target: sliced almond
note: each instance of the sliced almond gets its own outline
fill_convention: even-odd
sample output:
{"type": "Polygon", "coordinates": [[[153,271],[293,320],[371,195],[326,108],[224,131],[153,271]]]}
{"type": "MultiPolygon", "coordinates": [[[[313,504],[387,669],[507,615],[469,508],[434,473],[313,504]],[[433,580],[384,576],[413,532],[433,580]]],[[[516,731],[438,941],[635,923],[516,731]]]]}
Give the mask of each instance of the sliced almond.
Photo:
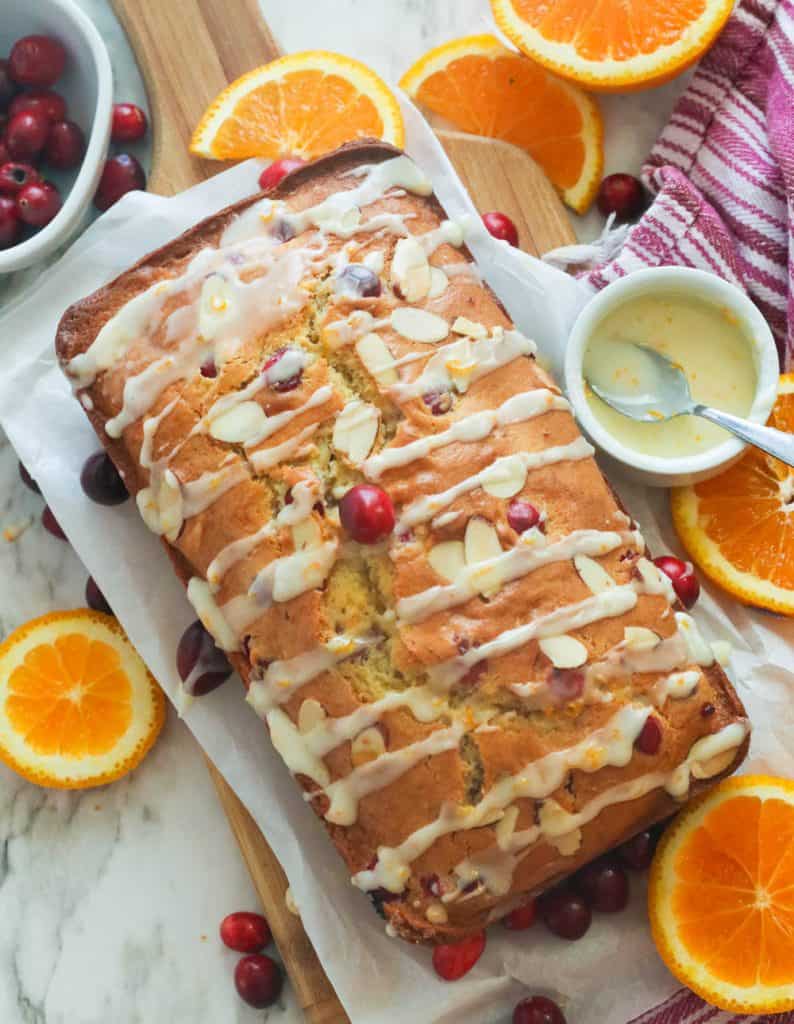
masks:
{"type": "Polygon", "coordinates": [[[422,343],[431,344],[443,341],[449,334],[449,326],[446,320],[441,317],[423,310],[410,307],[399,307],[392,312],[390,319],[391,326],[400,335],[410,340],[422,343]]]}
{"type": "Polygon", "coordinates": [[[375,760],[385,752],[385,745],[382,734],[379,729],[373,726],[364,730],[356,736],[351,745],[351,761],[355,768],[364,764],[375,760]]]}
{"type": "Polygon", "coordinates": [[[298,715],[298,728],[301,733],[306,733],[324,722],[327,716],[323,706],[316,700],[312,698],[308,698],[301,703],[298,715]]]}
{"type": "Polygon", "coordinates": [[[732,652],[732,645],[726,641],[716,641],[711,643],[712,652],[716,661],[723,667],[727,666],[730,660],[732,652]]]}
{"type": "Polygon", "coordinates": [[[308,518],[297,523],[291,527],[291,531],[294,548],[296,551],[315,546],[321,542],[322,538],[321,530],[316,522],[312,518],[308,518]]]}
{"type": "MultiPolygon", "coordinates": [[[[464,538],[464,547],[466,562],[470,566],[498,557],[503,551],[496,531],[492,524],[482,517],[472,517],[468,522],[464,538]]],[[[483,596],[490,596],[498,591],[503,581],[503,576],[498,567],[492,566],[472,573],[472,581],[483,596]]]]}
{"type": "Polygon", "coordinates": [[[462,316],[458,316],[452,325],[452,331],[457,334],[463,335],[478,340],[485,339],[488,335],[488,330],[482,323],[476,322],[462,316]]]}
{"type": "Polygon", "coordinates": [[[199,301],[198,334],[207,341],[213,341],[219,329],[232,313],[236,305],[232,289],[228,281],[222,275],[214,273],[209,275],[203,285],[199,301]]]}
{"type": "Polygon", "coordinates": [[[444,924],[448,921],[448,914],[446,909],[440,901],[434,901],[427,907],[425,915],[429,923],[437,925],[444,924]]]}
{"type": "Polygon", "coordinates": [[[209,432],[212,437],[223,442],[234,443],[244,443],[261,434],[266,427],[267,417],[262,407],[256,401],[245,401],[234,406],[214,419],[210,425],[209,432]]]}
{"type": "Polygon", "coordinates": [[[715,755],[704,761],[696,761],[691,764],[690,768],[692,776],[698,779],[705,779],[710,778],[720,773],[728,768],[733,761],[736,755],[736,749],[733,748],[715,755]]]}
{"type": "Polygon", "coordinates": [[[514,496],[523,488],[526,478],[526,469],[521,459],[517,456],[508,456],[503,458],[487,471],[481,487],[486,493],[499,498],[508,498],[514,496]]]}
{"type": "Polygon", "coordinates": [[[616,586],[615,582],[598,562],[586,555],[579,554],[574,557],[574,564],[579,576],[592,593],[599,593],[616,586]]]}
{"type": "Polygon", "coordinates": [[[428,552],[428,560],[431,566],[438,575],[451,582],[455,581],[463,571],[466,564],[463,541],[446,541],[436,545],[428,552]]]}
{"type": "Polygon", "coordinates": [[[563,634],[559,636],[543,638],[538,642],[541,650],[556,668],[565,669],[577,668],[586,663],[588,656],[587,648],[578,640],[571,636],[563,634]]]}
{"type": "Polygon", "coordinates": [[[624,628],[624,642],[626,649],[636,652],[649,651],[654,649],[661,643],[661,639],[655,632],[648,628],[642,627],[629,626],[624,628]]]}
{"type": "Polygon", "coordinates": [[[502,817],[496,826],[495,833],[497,844],[503,851],[507,851],[518,820],[519,810],[517,806],[511,805],[505,811],[502,817]]]}
{"type": "Polygon", "coordinates": [[[571,831],[560,836],[549,838],[550,844],[563,856],[572,856],[577,853],[581,846],[582,840],[582,834],[581,829],[577,827],[571,831]]]}
{"type": "Polygon", "coordinates": [[[427,297],[431,284],[431,271],[424,248],[412,235],[398,240],[392,260],[390,280],[397,293],[408,302],[417,302],[427,297]]]}
{"type": "Polygon", "coordinates": [[[428,294],[428,298],[435,298],[444,293],[449,283],[449,279],[446,274],[441,268],[431,267],[430,274],[430,288],[428,294]]]}
{"type": "Polygon", "coordinates": [[[337,416],[334,426],[332,437],[333,446],[355,464],[361,463],[369,454],[377,436],[380,418],[379,410],[374,406],[355,399],[348,403],[337,416]]]}
{"type": "Polygon", "coordinates": [[[356,343],[356,351],[363,364],[381,387],[388,387],[398,382],[398,374],[394,366],[395,360],[382,338],[377,333],[372,332],[367,334],[356,343]]]}

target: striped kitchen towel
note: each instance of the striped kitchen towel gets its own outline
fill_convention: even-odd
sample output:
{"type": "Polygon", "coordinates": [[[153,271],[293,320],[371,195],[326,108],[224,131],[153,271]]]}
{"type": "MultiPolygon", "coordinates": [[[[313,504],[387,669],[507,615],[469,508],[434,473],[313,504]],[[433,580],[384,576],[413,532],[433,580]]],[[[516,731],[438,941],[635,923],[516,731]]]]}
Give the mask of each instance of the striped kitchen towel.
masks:
{"type": "Polygon", "coordinates": [[[709,53],[704,57],[652,151],[643,172],[643,180],[655,198],[645,215],[629,232],[616,257],[589,272],[586,278],[598,288],[638,268],[668,264],[688,265],[712,271],[746,289],[767,319],[777,342],[783,369],[794,367],[794,217],[794,0],[742,0],[709,53]]]}
{"type": "Polygon", "coordinates": [[[633,1019],[627,1024],[794,1024],[794,1013],[787,1013],[751,1017],[721,1011],[706,1004],[694,994],[682,988],[664,1003],[633,1019]]]}

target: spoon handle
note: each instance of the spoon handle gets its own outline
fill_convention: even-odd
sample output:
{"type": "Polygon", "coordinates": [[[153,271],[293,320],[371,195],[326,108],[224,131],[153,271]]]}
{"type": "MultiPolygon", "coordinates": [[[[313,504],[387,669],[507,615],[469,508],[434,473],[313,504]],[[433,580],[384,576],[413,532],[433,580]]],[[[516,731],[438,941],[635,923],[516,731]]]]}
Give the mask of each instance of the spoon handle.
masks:
{"type": "Polygon", "coordinates": [[[692,408],[692,412],[720,426],[741,439],[748,442],[785,463],[790,467],[794,467],[794,435],[786,433],[770,427],[760,425],[739,417],[699,404],[692,408]]]}

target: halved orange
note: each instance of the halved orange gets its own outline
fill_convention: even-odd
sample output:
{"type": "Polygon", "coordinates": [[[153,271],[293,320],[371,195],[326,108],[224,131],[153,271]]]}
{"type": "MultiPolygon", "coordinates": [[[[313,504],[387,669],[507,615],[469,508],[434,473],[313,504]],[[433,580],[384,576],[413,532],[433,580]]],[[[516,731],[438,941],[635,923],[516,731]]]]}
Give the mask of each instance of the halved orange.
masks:
{"type": "Polygon", "coordinates": [[[733,8],[733,0],[669,0],[662,2],[647,0],[513,0],[491,0],[492,10],[497,23],[506,36],[526,54],[561,76],[593,89],[620,92],[657,85],[675,76],[701,56],[714,40],[733,8]]]}
{"type": "Polygon", "coordinates": [[[761,775],[730,778],[688,806],[665,832],[654,859],[649,879],[649,911],[653,937],[662,959],[677,978],[711,1004],[737,1014],[774,1014],[794,1009],[794,781],[761,775]]]}
{"type": "Polygon", "coordinates": [[[440,115],[465,132],[504,140],[525,149],[541,166],[569,206],[581,213],[589,206],[597,190],[603,169],[602,121],[596,102],[579,89],[546,72],[543,68],[502,45],[494,36],[485,34],[453,40],[428,52],[404,74],[399,84],[418,104],[440,115]]]}
{"type": "MultiPolygon", "coordinates": [[[[671,494],[672,517],[677,533],[691,558],[703,572],[738,600],[788,615],[794,615],[794,472],[779,461],[755,448],[749,448],[739,461],[717,476],[693,486],[674,489],[671,494]]],[[[794,373],[780,377],[778,396],[769,423],[779,429],[794,434],[794,373]]]]}
{"type": "Polygon", "coordinates": [[[289,155],[312,159],[349,141],[364,137],[379,138],[400,147],[404,141],[403,119],[396,98],[379,76],[359,61],[330,52],[317,50],[292,54],[257,68],[239,78],[220,93],[204,114],[191,139],[190,150],[196,155],[215,159],[276,158],[289,155]]]}
{"type": "Polygon", "coordinates": [[[86,609],[55,612],[31,621],[14,632],[0,646],[0,759],[29,780],[43,786],[69,789],[96,786],[115,780],[137,766],[158,737],[165,719],[164,695],[114,617],[86,609]]]}

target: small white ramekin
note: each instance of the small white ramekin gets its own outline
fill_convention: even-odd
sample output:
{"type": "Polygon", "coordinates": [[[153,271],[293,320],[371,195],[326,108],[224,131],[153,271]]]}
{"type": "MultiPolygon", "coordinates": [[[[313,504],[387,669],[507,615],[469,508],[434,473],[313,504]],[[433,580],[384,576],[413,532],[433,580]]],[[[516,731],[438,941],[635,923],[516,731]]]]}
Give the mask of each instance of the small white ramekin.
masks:
{"type": "Polygon", "coordinates": [[[621,443],[595,418],[586,400],[582,368],[584,353],[596,327],[604,318],[626,302],[640,295],[673,293],[692,296],[729,310],[734,314],[750,341],[757,377],[756,393],[748,418],[757,423],[765,423],[774,404],[779,380],[779,362],[775,343],[767,323],[753,302],[738,288],[713,274],[691,268],[661,267],[638,271],[606,287],[586,305],[575,322],[566,348],[564,372],[566,391],[580,426],[591,442],[613,459],[625,474],[643,483],[661,487],[680,486],[706,479],[725,469],[741,455],[747,445],[733,437],[709,450],[691,456],[667,458],[643,454],[621,443]]]}
{"type": "MultiPolygon", "coordinates": [[[[47,256],[65,242],[79,226],[96,189],[102,170],[110,136],[113,88],[111,64],[105,44],[95,26],[73,0],[37,0],[31,3],[18,0],[0,0],[0,54],[6,55],[16,38],[33,34],[53,35],[63,43],[69,55],[65,76],[53,87],[67,100],[69,116],[83,128],[87,139],[86,152],[77,175],[68,187],[61,210],[52,221],[29,238],[8,249],[0,249],[0,274],[22,269],[47,256]]],[[[52,175],[59,187],[70,178],[52,175]]]]}

